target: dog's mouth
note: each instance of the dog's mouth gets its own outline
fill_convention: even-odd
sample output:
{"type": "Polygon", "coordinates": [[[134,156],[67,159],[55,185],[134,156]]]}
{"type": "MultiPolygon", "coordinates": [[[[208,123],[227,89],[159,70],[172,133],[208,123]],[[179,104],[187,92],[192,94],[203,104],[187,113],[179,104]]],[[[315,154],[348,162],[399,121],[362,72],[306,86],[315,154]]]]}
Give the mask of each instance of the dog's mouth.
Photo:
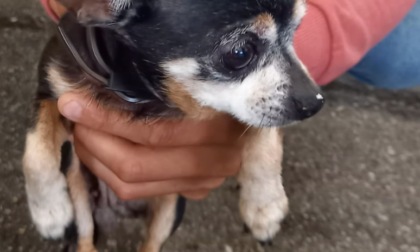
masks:
{"type": "Polygon", "coordinates": [[[325,104],[325,100],[318,87],[310,85],[296,93],[296,89],[290,88],[289,92],[283,96],[277,96],[279,97],[272,96],[264,98],[265,103],[261,104],[261,99],[256,104],[260,106],[252,106],[247,113],[242,114],[242,120],[246,123],[255,127],[283,127],[303,121],[312,117],[319,113],[325,104]]]}

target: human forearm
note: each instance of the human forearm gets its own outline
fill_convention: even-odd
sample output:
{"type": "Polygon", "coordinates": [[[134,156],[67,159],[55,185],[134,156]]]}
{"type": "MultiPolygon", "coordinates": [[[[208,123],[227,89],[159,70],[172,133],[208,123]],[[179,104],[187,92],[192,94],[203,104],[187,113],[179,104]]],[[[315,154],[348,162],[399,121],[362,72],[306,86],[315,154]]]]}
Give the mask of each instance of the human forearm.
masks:
{"type": "Polygon", "coordinates": [[[301,25],[295,37],[295,45],[298,55],[307,66],[311,74],[319,84],[326,84],[345,72],[359,61],[365,54],[370,49],[388,34],[402,19],[414,5],[415,0],[312,0],[308,0],[308,12],[301,25]]]}
{"type": "Polygon", "coordinates": [[[60,4],[57,0],[41,0],[41,4],[42,4],[45,10],[48,14],[54,21],[58,21],[59,17],[63,15],[66,11],[66,8],[60,4]]]}

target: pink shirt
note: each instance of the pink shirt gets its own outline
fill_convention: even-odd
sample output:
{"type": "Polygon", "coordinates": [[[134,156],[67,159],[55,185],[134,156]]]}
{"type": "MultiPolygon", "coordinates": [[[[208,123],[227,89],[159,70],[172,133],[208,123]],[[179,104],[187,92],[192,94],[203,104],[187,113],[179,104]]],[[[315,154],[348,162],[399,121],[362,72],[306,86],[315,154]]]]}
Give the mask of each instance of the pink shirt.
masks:
{"type": "Polygon", "coordinates": [[[57,22],[59,18],[57,15],[52,9],[49,3],[49,0],[40,0],[42,5],[47,13],[50,17],[52,19],[57,22]]]}
{"type": "MultiPolygon", "coordinates": [[[[414,5],[417,0],[308,0],[308,11],[295,37],[295,45],[297,53],[307,67],[310,73],[319,84],[323,85],[328,83],[344,73],[358,62],[366,53],[370,49],[387,35],[398,24],[414,5]]],[[[47,0],[40,1],[51,18],[57,22],[58,18],[49,5],[47,0]]]]}
{"type": "Polygon", "coordinates": [[[308,11],[295,37],[295,47],[299,56],[317,82],[322,85],[330,82],[347,71],[361,60],[364,55],[390,32],[398,24],[414,5],[417,0],[308,0],[308,11]]]}

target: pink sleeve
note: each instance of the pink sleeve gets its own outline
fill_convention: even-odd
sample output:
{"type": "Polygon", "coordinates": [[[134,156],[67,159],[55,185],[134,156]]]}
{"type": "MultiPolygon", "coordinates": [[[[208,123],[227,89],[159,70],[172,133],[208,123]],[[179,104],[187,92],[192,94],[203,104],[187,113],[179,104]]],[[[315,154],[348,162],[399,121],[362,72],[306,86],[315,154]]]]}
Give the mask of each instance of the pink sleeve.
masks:
{"type": "Polygon", "coordinates": [[[316,81],[321,85],[326,84],[339,76],[356,64],[363,56],[370,49],[388,34],[403,18],[413,6],[417,0],[308,0],[308,11],[295,37],[295,47],[298,55],[306,66],[316,81]]]}
{"type": "Polygon", "coordinates": [[[40,0],[42,5],[44,8],[44,9],[51,19],[57,22],[59,19],[57,15],[52,9],[50,5],[49,0],[40,0]]]}

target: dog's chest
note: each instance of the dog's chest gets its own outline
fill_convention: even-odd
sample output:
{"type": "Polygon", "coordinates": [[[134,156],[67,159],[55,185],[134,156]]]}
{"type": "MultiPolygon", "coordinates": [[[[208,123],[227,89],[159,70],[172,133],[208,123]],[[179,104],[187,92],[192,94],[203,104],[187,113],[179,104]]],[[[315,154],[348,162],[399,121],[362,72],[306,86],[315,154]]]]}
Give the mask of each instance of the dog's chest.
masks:
{"type": "Polygon", "coordinates": [[[95,177],[84,167],[83,168],[86,179],[88,183],[90,195],[90,200],[95,220],[99,226],[109,227],[115,225],[119,218],[130,218],[145,217],[148,207],[148,200],[124,201],[120,200],[106,183],[95,177]]]}

